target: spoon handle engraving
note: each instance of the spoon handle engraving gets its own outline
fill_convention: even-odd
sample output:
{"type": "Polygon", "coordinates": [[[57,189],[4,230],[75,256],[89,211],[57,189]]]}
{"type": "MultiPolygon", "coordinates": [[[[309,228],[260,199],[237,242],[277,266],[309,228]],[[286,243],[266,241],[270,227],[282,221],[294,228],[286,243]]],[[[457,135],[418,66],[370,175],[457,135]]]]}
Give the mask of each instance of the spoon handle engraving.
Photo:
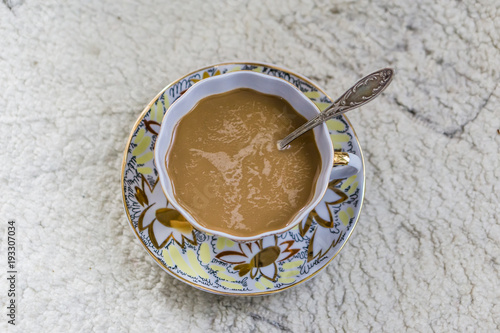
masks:
{"type": "Polygon", "coordinates": [[[278,142],[278,147],[281,151],[291,142],[301,135],[317,126],[327,120],[340,115],[346,112],[357,108],[375,99],[392,81],[394,74],[393,69],[385,68],[370,74],[364,77],[348,90],[330,106],[318,115],[298,128],[286,137],[278,142]]]}

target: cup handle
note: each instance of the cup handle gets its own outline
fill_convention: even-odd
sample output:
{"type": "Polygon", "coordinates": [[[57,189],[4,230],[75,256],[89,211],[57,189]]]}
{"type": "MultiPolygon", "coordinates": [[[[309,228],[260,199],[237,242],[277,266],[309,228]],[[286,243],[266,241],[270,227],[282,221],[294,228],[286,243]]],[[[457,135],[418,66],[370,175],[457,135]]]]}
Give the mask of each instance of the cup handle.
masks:
{"type": "Polygon", "coordinates": [[[341,179],[348,178],[358,173],[362,169],[362,164],[361,160],[357,155],[349,153],[343,152],[334,152],[334,165],[331,172],[330,177],[330,181],[337,179],[341,179]]]}

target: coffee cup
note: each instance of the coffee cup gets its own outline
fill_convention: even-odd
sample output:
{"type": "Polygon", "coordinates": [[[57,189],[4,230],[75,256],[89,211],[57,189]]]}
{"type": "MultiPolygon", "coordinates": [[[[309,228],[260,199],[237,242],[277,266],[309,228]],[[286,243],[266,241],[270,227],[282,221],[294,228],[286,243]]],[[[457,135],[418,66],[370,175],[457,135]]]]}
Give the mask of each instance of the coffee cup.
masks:
{"type": "MultiPolygon", "coordinates": [[[[169,157],[169,152],[174,144],[177,126],[186,115],[203,99],[241,89],[249,89],[263,94],[277,96],[285,101],[298,113],[306,119],[311,119],[321,112],[314,103],[297,88],[287,81],[280,78],[250,71],[238,71],[208,78],[196,83],[172,104],[164,116],[154,149],[155,162],[159,175],[160,184],[168,200],[174,208],[178,210],[193,227],[199,230],[241,242],[253,241],[270,235],[282,233],[294,227],[308,215],[317,205],[325,194],[330,180],[347,178],[359,172],[362,167],[361,159],[354,154],[334,151],[327,126],[323,123],[312,130],[321,161],[315,183],[312,187],[310,199],[304,206],[298,208],[292,219],[283,226],[263,232],[250,231],[236,234],[229,229],[210,227],[199,222],[192,212],[192,207],[188,207],[178,199],[174,182],[168,171],[169,157]]],[[[197,209],[209,209],[211,201],[215,195],[212,189],[219,184],[205,184],[201,191],[197,190],[191,194],[197,198],[197,209]]]]}

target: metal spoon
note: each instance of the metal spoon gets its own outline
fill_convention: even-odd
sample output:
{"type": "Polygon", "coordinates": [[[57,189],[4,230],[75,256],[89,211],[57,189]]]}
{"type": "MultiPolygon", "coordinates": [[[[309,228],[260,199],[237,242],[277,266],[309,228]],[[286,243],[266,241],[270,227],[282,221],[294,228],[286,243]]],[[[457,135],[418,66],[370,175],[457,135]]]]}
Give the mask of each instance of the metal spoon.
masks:
{"type": "Polygon", "coordinates": [[[389,68],[385,68],[365,76],[349,89],[329,107],[312,119],[305,123],[283,139],[277,142],[279,150],[285,149],[293,140],[327,120],[340,115],[346,112],[357,108],[373,100],[391,83],[394,74],[394,70],[389,68]]]}

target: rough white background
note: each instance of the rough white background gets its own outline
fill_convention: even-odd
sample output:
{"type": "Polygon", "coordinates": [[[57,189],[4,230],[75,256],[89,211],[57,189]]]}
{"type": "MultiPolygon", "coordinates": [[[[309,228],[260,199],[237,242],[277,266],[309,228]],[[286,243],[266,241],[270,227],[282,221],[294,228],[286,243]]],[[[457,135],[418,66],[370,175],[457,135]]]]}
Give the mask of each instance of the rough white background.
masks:
{"type": "MultiPolygon", "coordinates": [[[[107,1],[3,0],[0,4],[0,185],[1,251],[5,254],[7,219],[18,221],[18,332],[213,332],[354,332],[375,331],[398,332],[491,332],[500,330],[500,85],[500,10],[497,0],[339,1],[107,1]],[[120,177],[123,153],[131,128],[143,108],[166,84],[199,67],[228,60],[254,60],[275,63],[303,74],[318,82],[334,97],[363,75],[380,67],[391,66],[397,70],[396,80],[381,98],[349,116],[356,130],[365,153],[367,177],[366,201],[357,227],[342,253],[316,278],[283,293],[257,298],[229,298],[201,292],[168,276],[150,259],[130,230],[122,207],[120,177]]],[[[0,255],[0,332],[13,329],[6,324],[6,257],[0,255]]]]}

